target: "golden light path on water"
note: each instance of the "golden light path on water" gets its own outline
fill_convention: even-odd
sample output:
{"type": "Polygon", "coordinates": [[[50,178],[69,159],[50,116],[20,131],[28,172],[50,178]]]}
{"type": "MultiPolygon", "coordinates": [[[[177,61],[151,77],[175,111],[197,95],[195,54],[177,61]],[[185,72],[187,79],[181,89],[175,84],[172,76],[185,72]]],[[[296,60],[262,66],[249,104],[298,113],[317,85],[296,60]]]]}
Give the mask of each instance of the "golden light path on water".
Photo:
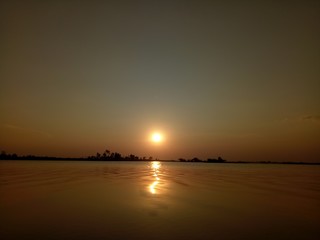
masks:
{"type": "Polygon", "coordinates": [[[157,185],[159,184],[160,179],[159,175],[159,171],[161,167],[161,163],[156,161],[152,162],[151,163],[150,169],[151,168],[154,179],[154,181],[150,184],[148,188],[149,188],[150,193],[155,194],[157,193],[158,189],[157,185]]]}

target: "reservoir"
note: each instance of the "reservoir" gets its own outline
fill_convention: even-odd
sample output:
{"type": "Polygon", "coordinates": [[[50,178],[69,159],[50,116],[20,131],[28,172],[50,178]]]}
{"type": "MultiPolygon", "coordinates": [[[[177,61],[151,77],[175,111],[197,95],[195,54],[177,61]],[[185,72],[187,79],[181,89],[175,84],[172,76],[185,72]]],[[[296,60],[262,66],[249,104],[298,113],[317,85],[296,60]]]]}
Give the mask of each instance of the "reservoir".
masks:
{"type": "Polygon", "coordinates": [[[320,233],[320,165],[247,164],[220,163],[216,164],[198,163],[150,162],[50,161],[0,161],[0,239],[113,239],[254,239],[319,239],[320,233]]]}

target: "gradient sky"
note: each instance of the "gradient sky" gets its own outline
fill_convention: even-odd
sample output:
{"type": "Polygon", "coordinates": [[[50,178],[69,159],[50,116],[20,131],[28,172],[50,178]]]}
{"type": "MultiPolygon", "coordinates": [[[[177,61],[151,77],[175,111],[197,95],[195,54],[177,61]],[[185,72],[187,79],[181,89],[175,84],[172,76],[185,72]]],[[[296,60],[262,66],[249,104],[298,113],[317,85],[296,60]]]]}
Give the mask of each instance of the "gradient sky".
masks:
{"type": "Polygon", "coordinates": [[[221,156],[227,160],[320,161],[320,1],[297,1],[59,1],[2,1],[0,8],[1,28],[0,87],[0,148],[12,153],[77,157],[91,155],[108,149],[126,154],[132,153],[141,156],[152,156],[163,159],[189,158],[194,157],[204,158],[221,156]],[[153,129],[165,133],[166,141],[156,146],[146,140],[153,129]]]}

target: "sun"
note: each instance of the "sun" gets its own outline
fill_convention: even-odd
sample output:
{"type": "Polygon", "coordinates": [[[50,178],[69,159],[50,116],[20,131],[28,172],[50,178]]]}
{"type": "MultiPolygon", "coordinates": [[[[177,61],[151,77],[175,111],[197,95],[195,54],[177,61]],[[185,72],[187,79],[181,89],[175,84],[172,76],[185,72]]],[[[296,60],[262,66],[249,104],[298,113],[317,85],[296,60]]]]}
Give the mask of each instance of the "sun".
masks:
{"type": "Polygon", "coordinates": [[[163,141],[163,137],[162,134],[161,134],[157,132],[153,133],[152,133],[151,137],[151,141],[155,143],[161,143],[163,141]]]}

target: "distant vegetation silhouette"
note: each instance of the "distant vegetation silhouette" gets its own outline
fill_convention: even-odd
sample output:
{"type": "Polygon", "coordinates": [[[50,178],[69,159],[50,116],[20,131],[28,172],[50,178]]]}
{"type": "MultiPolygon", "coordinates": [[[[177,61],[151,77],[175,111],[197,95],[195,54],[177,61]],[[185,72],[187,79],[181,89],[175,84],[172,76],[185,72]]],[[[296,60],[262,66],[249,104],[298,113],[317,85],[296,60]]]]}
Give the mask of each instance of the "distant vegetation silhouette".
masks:
{"type": "MultiPolygon", "coordinates": [[[[116,152],[112,152],[109,150],[105,150],[102,154],[98,152],[95,154],[97,155],[89,156],[85,159],[91,160],[108,161],[153,161],[153,157],[150,156],[149,158],[145,157],[140,157],[136,155],[132,154],[126,156],[122,156],[120,153],[116,152]]],[[[158,160],[157,158],[156,160],[158,160]]]]}
{"type": "MultiPolygon", "coordinates": [[[[111,151],[107,149],[102,153],[97,152],[95,155],[87,156],[89,157],[77,158],[54,157],[48,156],[37,156],[31,155],[19,156],[16,154],[8,154],[4,151],[1,152],[0,157],[1,160],[78,160],[99,161],[151,161],[155,160],[159,161],[159,159],[154,159],[152,156],[148,157],[140,157],[136,155],[132,154],[130,154],[126,156],[122,156],[120,153],[116,152],[111,152],[111,151]]],[[[225,160],[220,157],[217,158],[219,159],[210,158],[205,161],[200,159],[196,157],[187,160],[182,158],[178,159],[178,161],[183,162],[198,162],[219,163],[223,163],[227,161],[225,160]]],[[[175,160],[170,160],[173,161],[175,160]]]]}
{"type": "Polygon", "coordinates": [[[0,158],[0,160],[76,160],[107,161],[153,161],[154,159],[153,157],[140,157],[136,155],[132,154],[131,154],[127,156],[122,156],[120,153],[116,152],[112,152],[109,150],[105,150],[102,154],[98,152],[94,155],[86,157],[78,158],[55,157],[49,156],[44,156],[26,155],[20,156],[14,153],[15,154],[8,154],[4,151],[1,151],[0,158]]]}
{"type": "Polygon", "coordinates": [[[191,159],[186,160],[188,159],[181,158],[177,159],[181,162],[201,162],[216,163],[223,163],[228,162],[220,157],[218,157],[218,159],[213,158],[209,158],[206,160],[202,160],[196,157],[195,157],[191,159]]]}
{"type": "Polygon", "coordinates": [[[196,157],[189,159],[180,158],[177,160],[164,160],[154,159],[152,156],[148,157],[140,157],[134,154],[130,154],[126,156],[122,156],[119,152],[112,152],[107,149],[102,154],[98,152],[94,155],[86,157],[74,158],[58,157],[44,156],[26,155],[20,156],[14,153],[12,154],[8,154],[4,151],[1,151],[0,160],[59,160],[82,161],[162,161],[171,162],[204,163],[225,163],[244,164],[244,163],[248,164],[252,163],[269,164],[301,164],[316,165],[320,165],[320,162],[292,162],[258,161],[254,162],[244,161],[227,161],[221,157],[215,158],[209,158],[206,160],[202,160],[196,157]]]}
{"type": "MultiPolygon", "coordinates": [[[[60,159],[59,157],[41,156],[30,155],[26,155],[20,156],[14,153],[12,154],[8,154],[4,151],[1,151],[0,158],[0,160],[53,160],[60,159]]],[[[65,157],[64,159],[66,159],[65,157]]]]}

